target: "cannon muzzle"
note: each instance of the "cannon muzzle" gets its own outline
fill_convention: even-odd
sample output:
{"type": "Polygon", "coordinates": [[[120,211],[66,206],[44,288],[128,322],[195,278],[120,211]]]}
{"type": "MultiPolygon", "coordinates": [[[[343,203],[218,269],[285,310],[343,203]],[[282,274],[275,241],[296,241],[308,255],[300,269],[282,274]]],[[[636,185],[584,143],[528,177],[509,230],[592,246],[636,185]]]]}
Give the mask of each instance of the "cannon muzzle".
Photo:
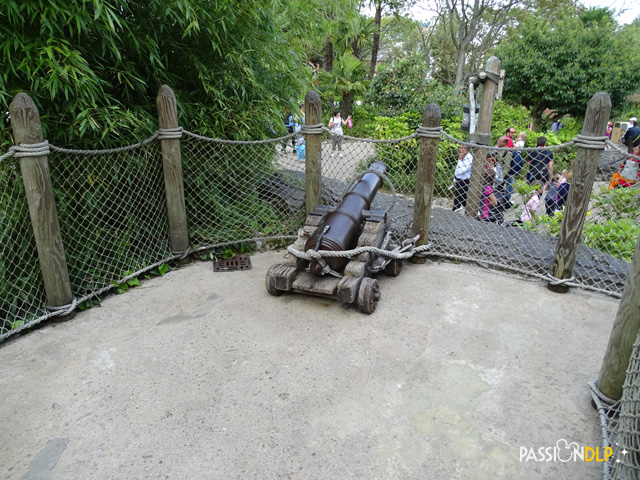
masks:
{"type": "MultiPolygon", "coordinates": [[[[363,211],[370,209],[371,203],[382,183],[380,176],[372,172],[364,174],[358,182],[349,192],[345,194],[339,206],[332,212],[328,214],[324,223],[319,226],[315,234],[306,241],[305,249],[339,251],[349,250],[355,248],[361,223],[363,219],[363,211]]],[[[348,258],[325,258],[326,263],[335,271],[342,271],[348,262],[348,258]]],[[[323,268],[318,261],[312,260],[309,266],[311,273],[321,276],[323,268]]],[[[373,170],[384,175],[387,167],[381,162],[375,162],[370,165],[369,170],[373,170]]]]}

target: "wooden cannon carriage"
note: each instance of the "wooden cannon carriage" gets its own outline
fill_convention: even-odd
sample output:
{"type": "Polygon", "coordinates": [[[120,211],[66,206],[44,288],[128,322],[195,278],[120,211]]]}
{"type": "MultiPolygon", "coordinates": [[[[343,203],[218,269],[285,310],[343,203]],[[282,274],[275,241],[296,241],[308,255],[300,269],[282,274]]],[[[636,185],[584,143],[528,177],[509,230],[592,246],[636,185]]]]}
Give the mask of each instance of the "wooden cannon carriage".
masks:
{"type": "Polygon", "coordinates": [[[363,313],[373,313],[380,298],[379,282],[370,276],[382,270],[392,276],[397,276],[402,266],[402,261],[371,252],[363,252],[349,258],[341,253],[336,256],[324,255],[328,252],[342,252],[361,247],[372,247],[390,251],[388,229],[388,211],[369,210],[371,203],[382,183],[381,175],[385,174],[386,168],[383,163],[374,162],[350,191],[346,194],[338,207],[318,206],[307,218],[295,243],[289,247],[289,254],[284,263],[273,265],[267,272],[265,280],[267,292],[276,297],[286,291],[290,291],[333,298],[344,303],[356,304],[363,313]]]}

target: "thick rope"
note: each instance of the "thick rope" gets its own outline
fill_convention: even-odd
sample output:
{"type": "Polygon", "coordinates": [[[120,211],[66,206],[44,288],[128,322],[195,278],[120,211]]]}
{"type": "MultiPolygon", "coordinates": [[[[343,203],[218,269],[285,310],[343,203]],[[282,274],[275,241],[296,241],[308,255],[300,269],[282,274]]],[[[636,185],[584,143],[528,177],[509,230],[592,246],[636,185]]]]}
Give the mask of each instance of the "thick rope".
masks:
{"type": "Polygon", "coordinates": [[[282,143],[282,142],[297,136],[297,133],[293,133],[282,137],[268,139],[262,140],[246,140],[248,141],[232,140],[216,139],[209,137],[202,136],[189,131],[183,129],[183,134],[199,140],[215,143],[226,144],[233,144],[240,145],[255,144],[282,143]]]}
{"type": "Polygon", "coordinates": [[[322,134],[324,125],[320,123],[321,124],[310,125],[306,125],[306,124],[302,126],[300,132],[305,135],[308,134],[316,134],[314,135],[322,134]]]}
{"type": "Polygon", "coordinates": [[[349,259],[362,253],[372,253],[378,256],[382,256],[388,258],[402,260],[410,258],[416,254],[429,250],[432,246],[429,244],[416,247],[409,251],[403,252],[391,251],[372,246],[364,246],[349,250],[344,251],[314,250],[310,249],[305,252],[299,250],[290,245],[286,250],[295,257],[309,261],[314,260],[319,260],[325,258],[347,258],[349,259]]]}
{"type": "MultiPolygon", "coordinates": [[[[597,381],[589,381],[588,385],[590,389],[592,398],[598,412],[601,426],[603,451],[608,447],[612,447],[609,422],[609,415],[612,410],[614,411],[618,408],[619,403],[604,395],[599,389],[597,385],[597,381]]],[[[607,480],[611,478],[611,467],[608,461],[604,463],[604,479],[607,480]]]]}
{"type": "Polygon", "coordinates": [[[103,155],[107,154],[116,153],[133,150],[150,143],[155,140],[158,136],[158,131],[150,137],[142,141],[128,146],[110,149],[96,150],[79,150],[62,148],[50,145],[52,151],[61,153],[70,154],[98,155],[103,155]]]}
{"type": "Polygon", "coordinates": [[[575,276],[571,276],[570,278],[564,279],[560,279],[554,276],[549,273],[545,274],[545,279],[548,279],[550,285],[565,285],[571,283],[575,281],[575,276]]]}
{"type": "MultiPolygon", "coordinates": [[[[501,147],[485,145],[472,142],[466,142],[455,137],[443,131],[442,134],[444,138],[458,144],[471,148],[482,148],[491,151],[506,151],[529,152],[539,150],[539,147],[525,147],[516,149],[512,147],[501,147]]],[[[562,144],[544,147],[545,150],[558,150],[573,146],[575,139],[562,144]]],[[[600,138],[599,136],[594,138],[600,138]]]]}
{"type": "Polygon", "coordinates": [[[430,127],[418,126],[415,133],[418,137],[431,138],[441,138],[443,131],[442,127],[430,127]]]}
{"type": "Polygon", "coordinates": [[[47,140],[44,140],[43,142],[32,144],[25,144],[21,143],[18,145],[12,146],[11,149],[14,153],[14,156],[18,158],[29,157],[35,157],[49,155],[50,153],[49,144],[47,140]]]}
{"type": "Polygon", "coordinates": [[[182,137],[182,133],[183,129],[182,127],[176,127],[174,128],[164,129],[160,128],[157,132],[158,133],[157,138],[158,140],[169,139],[178,139],[182,137]]]}
{"type": "Polygon", "coordinates": [[[65,305],[59,306],[47,306],[47,310],[56,316],[61,315],[67,315],[73,312],[76,308],[78,301],[74,296],[71,303],[65,305]]]}
{"type": "Polygon", "coordinates": [[[604,150],[608,137],[604,136],[589,136],[578,134],[576,138],[573,140],[573,144],[579,148],[589,149],[596,150],[604,150]]]}

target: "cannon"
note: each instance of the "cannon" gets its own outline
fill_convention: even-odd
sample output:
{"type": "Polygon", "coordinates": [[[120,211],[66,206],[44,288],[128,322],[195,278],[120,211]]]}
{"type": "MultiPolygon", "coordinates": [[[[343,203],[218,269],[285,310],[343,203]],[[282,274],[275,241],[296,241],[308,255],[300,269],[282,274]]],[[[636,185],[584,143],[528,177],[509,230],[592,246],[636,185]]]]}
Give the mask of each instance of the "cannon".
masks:
{"type": "Polygon", "coordinates": [[[378,281],[371,276],[382,270],[392,276],[399,276],[402,260],[389,259],[371,252],[361,252],[351,258],[343,256],[329,257],[321,254],[310,256],[313,252],[341,252],[367,246],[390,250],[388,230],[388,211],[370,210],[371,203],[382,183],[386,168],[382,163],[374,162],[358,181],[344,196],[338,207],[319,206],[309,214],[303,227],[299,230],[297,239],[289,248],[289,254],[283,263],[271,266],[265,277],[266,290],[272,295],[277,296],[289,291],[333,298],[343,303],[356,304],[363,313],[373,313],[381,297],[378,281]],[[304,255],[295,256],[295,252],[308,254],[304,255]]]}

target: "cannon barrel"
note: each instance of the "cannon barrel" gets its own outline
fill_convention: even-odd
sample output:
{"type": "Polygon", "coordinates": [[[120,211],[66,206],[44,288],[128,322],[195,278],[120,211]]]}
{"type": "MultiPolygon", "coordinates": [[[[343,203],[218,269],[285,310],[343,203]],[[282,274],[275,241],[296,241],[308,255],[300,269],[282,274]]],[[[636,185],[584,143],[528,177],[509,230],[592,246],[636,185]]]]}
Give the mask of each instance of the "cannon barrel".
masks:
{"type": "MultiPolygon", "coordinates": [[[[363,211],[370,208],[371,203],[382,183],[381,177],[374,173],[365,173],[355,186],[344,196],[339,206],[332,212],[328,214],[324,223],[318,227],[315,234],[306,241],[305,250],[313,249],[318,250],[343,251],[355,248],[361,223],[363,219],[363,211]]],[[[326,263],[335,271],[342,271],[348,262],[347,258],[325,258],[326,263]]],[[[322,267],[316,260],[312,260],[309,267],[311,273],[318,275],[322,274],[322,267]]],[[[384,175],[387,167],[381,162],[375,162],[370,165],[369,170],[374,170],[384,175]]]]}

